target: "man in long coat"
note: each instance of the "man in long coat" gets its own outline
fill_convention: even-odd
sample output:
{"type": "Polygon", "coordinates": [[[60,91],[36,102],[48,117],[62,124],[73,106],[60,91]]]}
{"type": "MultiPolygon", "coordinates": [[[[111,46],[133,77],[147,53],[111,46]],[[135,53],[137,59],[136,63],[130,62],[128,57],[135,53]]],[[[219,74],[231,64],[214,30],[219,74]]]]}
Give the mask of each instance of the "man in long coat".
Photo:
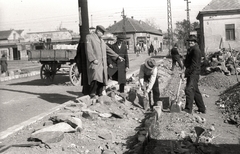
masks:
{"type": "Polygon", "coordinates": [[[88,83],[90,86],[90,97],[95,97],[96,95],[100,96],[102,95],[103,87],[107,85],[108,76],[107,71],[107,55],[111,57],[112,57],[113,60],[118,60],[123,61],[125,60],[109,48],[101,38],[106,30],[103,26],[99,25],[96,28],[95,33],[88,34],[86,37],[86,45],[85,49],[86,49],[87,62],[87,66],[88,70],[87,69],[88,79],[88,83]]]}
{"type": "Polygon", "coordinates": [[[125,61],[115,61],[110,57],[108,57],[108,74],[112,79],[113,80],[118,81],[119,86],[119,90],[122,94],[124,92],[124,88],[126,83],[126,72],[128,71],[129,67],[129,61],[127,49],[126,42],[125,44],[124,40],[127,39],[126,35],[119,35],[118,34],[116,43],[115,43],[109,47],[119,55],[125,59],[125,61]]]}

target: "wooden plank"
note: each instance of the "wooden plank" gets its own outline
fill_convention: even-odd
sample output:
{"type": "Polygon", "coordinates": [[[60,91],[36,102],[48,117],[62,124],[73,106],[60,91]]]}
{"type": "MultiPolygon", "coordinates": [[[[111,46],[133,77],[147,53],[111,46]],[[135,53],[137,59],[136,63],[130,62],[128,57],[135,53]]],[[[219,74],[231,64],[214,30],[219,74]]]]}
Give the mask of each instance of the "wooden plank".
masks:
{"type": "Polygon", "coordinates": [[[35,50],[29,51],[29,61],[68,61],[72,59],[76,56],[76,50],[56,49],[58,50],[35,50]]]}

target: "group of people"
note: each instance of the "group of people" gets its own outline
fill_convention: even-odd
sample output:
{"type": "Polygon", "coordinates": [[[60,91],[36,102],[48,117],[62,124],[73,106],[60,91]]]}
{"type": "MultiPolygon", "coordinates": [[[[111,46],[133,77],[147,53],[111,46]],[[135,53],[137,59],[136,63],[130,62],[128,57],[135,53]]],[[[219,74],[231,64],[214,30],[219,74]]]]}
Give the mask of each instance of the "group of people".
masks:
{"type": "Polygon", "coordinates": [[[181,55],[180,55],[178,50],[178,46],[176,43],[174,46],[171,50],[172,62],[172,67],[171,69],[173,72],[177,62],[181,70],[180,76],[182,79],[186,78],[186,86],[185,88],[186,102],[184,111],[188,113],[192,113],[194,100],[198,110],[197,109],[196,112],[201,113],[206,113],[206,108],[200,91],[198,86],[199,78],[201,70],[201,64],[202,54],[200,50],[198,45],[196,36],[192,35],[191,34],[187,40],[189,45],[186,56],[183,63],[182,63],[181,59],[181,55]]]}
{"type": "MultiPolygon", "coordinates": [[[[87,42],[86,43],[87,70],[88,82],[90,86],[89,94],[91,98],[94,98],[102,95],[104,88],[107,84],[108,79],[110,79],[118,81],[119,87],[119,92],[123,93],[126,82],[126,73],[129,68],[129,61],[127,49],[126,44],[124,40],[127,39],[125,35],[118,35],[116,43],[108,46],[104,42],[101,38],[106,30],[102,25],[98,25],[94,33],[88,34],[86,37],[87,42]]],[[[188,40],[190,48],[188,49],[185,61],[183,66],[180,60],[180,56],[177,50],[177,45],[172,49],[173,65],[172,70],[174,70],[174,67],[177,61],[181,69],[180,78],[187,78],[186,89],[185,88],[186,98],[186,105],[184,111],[192,114],[193,104],[194,100],[198,108],[197,112],[206,113],[206,109],[203,101],[202,96],[198,88],[198,83],[200,72],[201,52],[197,44],[197,40],[195,36],[190,36],[188,40]]],[[[144,63],[140,65],[139,80],[140,86],[145,96],[151,98],[151,94],[153,94],[153,100],[154,104],[149,101],[150,108],[154,108],[152,106],[158,102],[160,95],[158,79],[158,71],[156,61],[152,58],[147,58],[144,63]]]]}

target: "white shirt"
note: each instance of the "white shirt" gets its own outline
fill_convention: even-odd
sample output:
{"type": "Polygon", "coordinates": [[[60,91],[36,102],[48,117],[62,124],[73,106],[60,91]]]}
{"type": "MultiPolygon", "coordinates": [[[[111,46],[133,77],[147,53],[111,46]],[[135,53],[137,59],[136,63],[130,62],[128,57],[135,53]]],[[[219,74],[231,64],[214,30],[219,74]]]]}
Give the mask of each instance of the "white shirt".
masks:
{"type": "Polygon", "coordinates": [[[140,67],[139,78],[140,86],[144,86],[144,74],[146,75],[150,75],[150,77],[151,75],[150,80],[147,87],[146,91],[149,93],[151,91],[156,79],[157,75],[157,67],[155,67],[151,70],[146,68],[145,65],[146,64],[142,64],[140,67]]]}

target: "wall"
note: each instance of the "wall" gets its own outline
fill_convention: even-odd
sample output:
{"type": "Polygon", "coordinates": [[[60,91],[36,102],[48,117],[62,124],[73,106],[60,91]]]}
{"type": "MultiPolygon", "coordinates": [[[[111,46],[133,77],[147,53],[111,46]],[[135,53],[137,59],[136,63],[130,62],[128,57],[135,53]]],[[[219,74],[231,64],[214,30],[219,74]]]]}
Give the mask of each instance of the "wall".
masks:
{"type": "Polygon", "coordinates": [[[30,42],[39,42],[39,40],[46,41],[47,38],[51,38],[52,41],[57,40],[72,39],[72,34],[71,36],[70,32],[66,31],[53,31],[51,32],[50,30],[50,32],[30,33],[27,34],[27,38],[24,38],[30,42]]]}
{"type": "Polygon", "coordinates": [[[223,42],[223,46],[221,47],[228,48],[230,43],[231,48],[240,49],[240,14],[236,15],[223,15],[207,16],[203,17],[204,24],[203,22],[204,33],[205,51],[207,50],[207,52],[214,52],[218,51],[221,38],[222,38],[223,42]],[[235,41],[227,41],[225,36],[225,24],[235,24],[235,41]]]}

